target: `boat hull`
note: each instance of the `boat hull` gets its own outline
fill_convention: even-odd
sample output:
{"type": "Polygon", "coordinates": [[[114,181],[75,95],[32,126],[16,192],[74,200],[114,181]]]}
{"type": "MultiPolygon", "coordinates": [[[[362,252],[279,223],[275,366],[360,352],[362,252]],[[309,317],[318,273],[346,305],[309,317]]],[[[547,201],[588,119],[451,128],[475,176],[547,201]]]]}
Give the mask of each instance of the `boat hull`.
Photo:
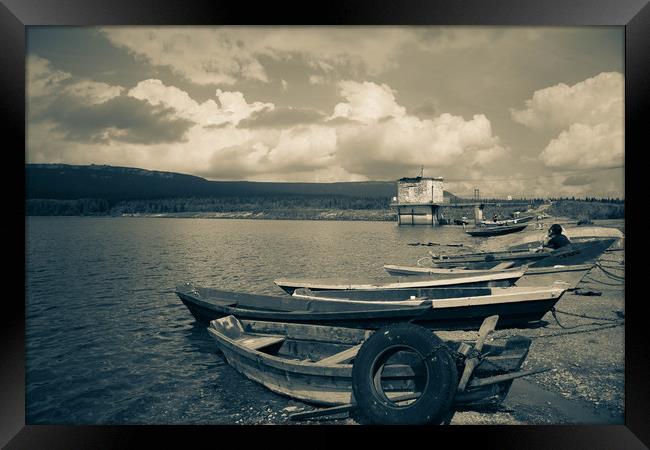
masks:
{"type": "Polygon", "coordinates": [[[396,306],[394,301],[378,302],[318,297],[295,300],[304,302],[305,308],[316,307],[316,311],[306,309],[287,311],[270,309],[274,306],[269,304],[267,309],[256,309],[240,306],[215,298],[206,298],[190,293],[177,291],[177,295],[196,319],[204,323],[229,315],[233,315],[240,319],[257,320],[375,329],[391,323],[412,321],[432,329],[469,329],[477,327],[487,316],[500,315],[499,326],[504,327],[515,325],[524,326],[531,322],[539,321],[561,299],[564,289],[549,289],[526,292],[522,295],[511,293],[514,288],[503,289],[503,294],[433,300],[412,300],[412,306],[396,306]]]}
{"type": "MultiPolygon", "coordinates": [[[[359,347],[371,333],[366,330],[281,323],[238,320],[232,317],[211,322],[208,331],[230,365],[247,378],[261,384],[276,393],[310,403],[331,406],[352,403],[352,362],[356,353],[338,363],[331,361],[332,354],[353,350],[353,346],[359,347]],[[276,337],[278,344],[271,348],[257,349],[245,342],[255,341],[259,336],[276,337]],[[239,325],[241,332],[235,329],[239,325]]],[[[524,342],[512,340],[504,346],[484,345],[483,352],[487,355],[474,371],[474,377],[478,379],[519,370],[528,353],[530,340],[524,342]]],[[[512,381],[507,381],[489,386],[470,388],[456,395],[454,402],[458,405],[479,405],[493,402],[495,398],[501,401],[507,394],[512,381]]],[[[409,366],[392,366],[393,383],[403,386],[409,373],[409,366]]],[[[451,350],[458,348],[459,342],[446,341],[451,350]]]]}
{"type": "Polygon", "coordinates": [[[484,237],[499,236],[513,233],[523,231],[527,226],[527,224],[518,224],[516,225],[503,225],[491,226],[483,228],[478,228],[466,230],[465,232],[470,235],[476,237],[484,237]]]}
{"type": "Polygon", "coordinates": [[[611,238],[594,241],[574,243],[568,246],[549,252],[537,252],[525,250],[513,250],[449,256],[436,256],[432,254],[432,262],[436,268],[449,268],[490,269],[505,261],[513,261],[516,267],[527,265],[531,267],[550,267],[558,265],[572,265],[592,263],[608,248],[614,243],[616,239],[611,238]]]}

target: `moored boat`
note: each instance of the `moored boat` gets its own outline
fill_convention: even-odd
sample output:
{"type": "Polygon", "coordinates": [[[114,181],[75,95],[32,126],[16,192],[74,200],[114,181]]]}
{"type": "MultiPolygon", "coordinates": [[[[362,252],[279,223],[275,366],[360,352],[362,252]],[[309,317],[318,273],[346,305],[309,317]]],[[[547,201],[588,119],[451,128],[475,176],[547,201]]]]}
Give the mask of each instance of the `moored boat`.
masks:
{"type": "Polygon", "coordinates": [[[434,266],[440,268],[463,268],[476,270],[493,268],[505,261],[515,261],[514,267],[526,264],[532,267],[549,267],[557,265],[567,265],[584,264],[593,262],[608,248],[615,242],[614,238],[604,239],[573,243],[567,246],[551,251],[538,251],[534,249],[511,249],[503,251],[452,255],[436,255],[430,252],[434,266]]]}
{"type": "Polygon", "coordinates": [[[176,287],[176,293],[197,320],[207,322],[231,314],[241,319],[334,325],[358,328],[375,328],[391,323],[412,321],[434,329],[452,329],[478,325],[485,318],[495,314],[500,316],[500,326],[515,324],[525,325],[529,322],[540,320],[559,300],[567,288],[562,283],[544,287],[472,288],[456,288],[326,291],[301,291],[293,296],[279,296],[248,294],[196,287],[188,282],[176,287]]]}
{"type": "Polygon", "coordinates": [[[520,268],[508,271],[498,272],[488,272],[477,274],[451,273],[436,273],[417,276],[397,277],[359,278],[352,279],[328,278],[282,279],[274,280],[274,283],[291,295],[297,288],[308,288],[312,290],[325,290],[378,289],[397,289],[447,287],[464,286],[470,287],[475,286],[510,286],[525,273],[520,268]]]}
{"type": "Polygon", "coordinates": [[[527,223],[532,222],[535,218],[535,216],[524,216],[526,217],[507,219],[503,220],[491,221],[484,220],[479,222],[480,224],[488,226],[495,226],[510,225],[527,223]]]}
{"type": "MultiPolygon", "coordinates": [[[[344,405],[352,402],[353,363],[363,343],[373,334],[368,330],[312,325],[244,320],[229,316],[211,321],[208,331],[230,365],[247,378],[261,384],[276,393],[302,401],[322,405],[344,405]]],[[[525,375],[525,371],[519,371],[529,351],[530,339],[518,337],[510,340],[503,346],[486,344],[482,346],[483,358],[473,371],[466,389],[455,394],[454,405],[495,403],[503,400],[507,394],[514,378],[525,375]]],[[[418,366],[411,363],[408,354],[385,364],[381,377],[382,387],[392,399],[400,391],[413,389],[418,366]]],[[[443,341],[450,351],[456,351],[462,343],[452,341],[443,341]]],[[[466,364],[459,361],[460,369],[466,364]]]]}
{"type": "Polygon", "coordinates": [[[515,286],[544,286],[549,285],[556,281],[566,282],[570,288],[575,287],[587,274],[594,266],[593,262],[588,264],[558,265],[543,267],[527,266],[523,266],[512,268],[499,269],[495,268],[489,269],[473,269],[450,268],[451,269],[428,267],[387,265],[383,267],[391,274],[398,274],[402,276],[415,275],[421,275],[443,273],[466,273],[467,275],[508,271],[525,269],[524,275],[515,282],[515,286]]]}
{"type": "Polygon", "coordinates": [[[497,236],[523,231],[527,226],[526,222],[523,224],[501,225],[491,226],[480,226],[470,229],[465,230],[466,233],[472,236],[477,237],[486,237],[497,236]]]}

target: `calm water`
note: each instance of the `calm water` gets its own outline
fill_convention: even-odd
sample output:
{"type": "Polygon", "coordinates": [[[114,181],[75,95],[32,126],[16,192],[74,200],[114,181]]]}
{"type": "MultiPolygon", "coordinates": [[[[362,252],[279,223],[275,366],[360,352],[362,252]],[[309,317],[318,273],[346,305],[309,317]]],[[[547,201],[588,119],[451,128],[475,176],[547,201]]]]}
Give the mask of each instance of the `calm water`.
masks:
{"type": "Polygon", "coordinates": [[[413,264],[430,249],[456,252],[467,248],[408,246],[408,242],[477,242],[464,234],[461,227],[397,227],[396,223],[374,222],[280,221],[192,219],[31,217],[27,219],[26,353],[27,369],[26,389],[27,423],[156,423],[234,423],[237,419],[264,408],[271,410],[287,401],[238,375],[218,353],[204,326],[197,323],[172,291],[178,282],[193,281],[199,285],[252,292],[283,294],[271,281],[282,276],[317,276],[386,275],[382,268],[384,263],[413,264]]]}

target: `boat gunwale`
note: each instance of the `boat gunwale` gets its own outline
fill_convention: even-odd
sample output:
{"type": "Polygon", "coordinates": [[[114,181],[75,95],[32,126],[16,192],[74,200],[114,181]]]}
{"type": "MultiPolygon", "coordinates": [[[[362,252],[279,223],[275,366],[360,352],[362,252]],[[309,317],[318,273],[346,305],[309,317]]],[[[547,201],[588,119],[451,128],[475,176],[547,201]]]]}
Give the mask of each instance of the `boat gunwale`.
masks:
{"type": "Polygon", "coordinates": [[[507,272],[497,272],[453,278],[445,279],[436,279],[436,277],[431,277],[432,279],[424,281],[397,281],[393,283],[375,284],[327,284],[311,283],[315,280],[306,279],[302,280],[298,279],[278,279],[273,282],[278,286],[292,288],[310,288],[322,290],[334,290],[365,289],[370,290],[393,289],[425,288],[429,287],[433,288],[445,286],[467,284],[481,282],[500,281],[523,277],[525,271],[518,268],[514,268],[515,270],[507,272]]]}

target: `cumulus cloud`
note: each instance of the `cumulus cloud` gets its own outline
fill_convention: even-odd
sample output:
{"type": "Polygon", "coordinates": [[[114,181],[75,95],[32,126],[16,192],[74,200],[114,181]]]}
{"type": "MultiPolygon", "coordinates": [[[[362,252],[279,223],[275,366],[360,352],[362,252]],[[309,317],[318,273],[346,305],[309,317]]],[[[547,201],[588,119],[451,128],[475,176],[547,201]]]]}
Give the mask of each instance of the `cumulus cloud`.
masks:
{"type": "Polygon", "coordinates": [[[243,143],[213,150],[208,166],[202,169],[202,174],[214,178],[234,179],[241,178],[244,173],[247,178],[254,178],[263,175],[279,175],[286,178],[287,173],[320,170],[324,172],[335,163],[336,143],[336,134],[332,128],[316,125],[308,125],[284,129],[273,139],[263,142],[258,134],[248,134],[249,139],[243,143]]]}
{"type": "Polygon", "coordinates": [[[534,129],[543,130],[562,130],[556,138],[552,139],[539,156],[546,166],[559,169],[615,167],[623,164],[624,152],[623,123],[624,109],[624,80],[622,74],[615,72],[604,72],[571,86],[561,83],[551,87],[536,91],[530,99],[526,101],[526,108],[522,110],[511,110],[512,117],[515,121],[534,129]]]}
{"type": "Polygon", "coordinates": [[[349,119],[355,122],[341,124],[337,131],[338,139],[338,156],[343,166],[353,172],[381,178],[394,177],[422,164],[440,168],[457,164],[460,158],[466,157],[481,165],[503,157],[505,150],[499,145],[499,139],[493,135],[490,121],[483,114],[476,114],[469,120],[446,113],[430,119],[423,119],[407,114],[405,108],[397,103],[394,92],[390,87],[369,82],[362,83],[346,81],[340,83],[340,94],[346,101],[335,105],[333,117],[349,119]]]}
{"type": "Polygon", "coordinates": [[[341,117],[360,121],[366,123],[370,123],[376,121],[381,118],[392,116],[405,116],[405,108],[397,104],[393,90],[385,84],[380,85],[370,82],[341,81],[339,84],[340,94],[347,101],[340,103],[335,106],[332,118],[341,117]]]}
{"type": "Polygon", "coordinates": [[[623,114],[624,82],[622,74],[615,72],[609,72],[600,74],[571,86],[561,83],[551,87],[535,91],[532,98],[526,101],[526,108],[522,110],[511,110],[512,117],[517,122],[533,128],[543,128],[554,127],[562,129],[576,123],[595,125],[609,120],[613,117],[620,118],[623,114]]]}
{"type": "Polygon", "coordinates": [[[612,120],[601,124],[591,125],[577,123],[570,126],[568,130],[563,131],[545,147],[540,156],[542,160],[548,167],[572,169],[577,168],[595,168],[618,167],[623,165],[624,153],[623,122],[612,120]]]}
{"type": "Polygon", "coordinates": [[[145,101],[153,105],[162,105],[173,109],[178,117],[185,118],[203,126],[220,125],[226,123],[235,125],[252,114],[267,109],[271,109],[275,106],[270,103],[255,102],[248,104],[240,91],[229,92],[217,89],[216,94],[219,104],[211,98],[200,104],[190,97],[188,93],[176,87],[164,85],[161,80],[149,79],[140,82],[128,92],[129,96],[145,101]]]}

